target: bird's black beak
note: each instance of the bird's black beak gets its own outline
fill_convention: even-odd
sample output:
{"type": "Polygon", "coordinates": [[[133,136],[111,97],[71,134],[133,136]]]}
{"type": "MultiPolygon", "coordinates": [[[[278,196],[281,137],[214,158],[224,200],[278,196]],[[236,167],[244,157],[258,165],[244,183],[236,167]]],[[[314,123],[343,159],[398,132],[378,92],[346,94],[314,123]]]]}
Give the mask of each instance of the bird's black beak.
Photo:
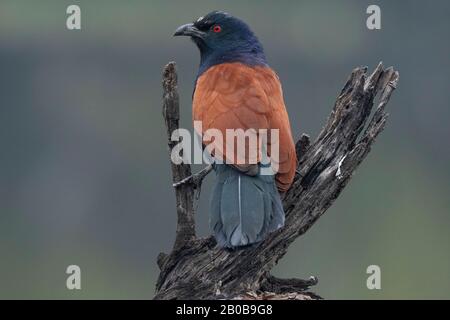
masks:
{"type": "Polygon", "coordinates": [[[205,35],[205,33],[196,28],[193,23],[188,23],[177,28],[173,36],[189,36],[198,38],[203,39],[205,35]]]}

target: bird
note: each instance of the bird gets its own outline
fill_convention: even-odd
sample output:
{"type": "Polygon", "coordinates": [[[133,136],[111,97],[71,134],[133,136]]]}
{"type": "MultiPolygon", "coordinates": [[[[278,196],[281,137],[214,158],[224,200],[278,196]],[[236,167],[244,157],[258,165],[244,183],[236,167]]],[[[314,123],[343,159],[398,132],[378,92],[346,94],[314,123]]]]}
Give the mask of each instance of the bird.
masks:
{"type": "Polygon", "coordinates": [[[194,85],[192,108],[194,122],[201,121],[201,129],[196,133],[202,137],[203,148],[209,147],[210,153],[214,159],[221,158],[226,161],[214,163],[214,169],[216,176],[210,201],[209,223],[217,243],[221,247],[232,249],[246,248],[261,243],[268,235],[284,226],[285,218],[281,197],[289,188],[293,181],[297,166],[297,157],[288,115],[284,101],[281,83],[278,76],[268,63],[261,43],[246,22],[223,11],[213,11],[191,23],[184,24],[176,29],[174,36],[189,36],[200,51],[200,62],[194,85]],[[239,154],[230,145],[235,137],[228,138],[225,132],[230,129],[235,130],[252,130],[256,132],[278,130],[278,160],[271,156],[271,142],[267,143],[268,147],[245,145],[245,151],[249,152],[256,149],[256,156],[251,163],[247,155],[238,162],[239,154]],[[209,129],[219,130],[226,141],[220,142],[215,139],[204,139],[209,129]],[[275,163],[277,170],[263,171],[268,168],[273,168],[275,163]]]}

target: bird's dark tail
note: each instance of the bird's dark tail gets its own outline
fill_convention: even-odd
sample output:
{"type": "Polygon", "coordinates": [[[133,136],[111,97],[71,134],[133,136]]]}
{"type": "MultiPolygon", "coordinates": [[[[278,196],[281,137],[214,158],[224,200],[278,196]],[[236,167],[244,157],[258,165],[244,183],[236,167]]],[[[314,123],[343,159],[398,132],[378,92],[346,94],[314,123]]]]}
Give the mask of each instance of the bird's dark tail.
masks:
{"type": "Polygon", "coordinates": [[[221,164],[215,165],[216,179],[211,200],[210,219],[210,226],[213,231],[218,244],[222,247],[232,248],[249,245],[264,240],[268,233],[275,231],[283,226],[285,217],[280,197],[275,182],[274,175],[262,175],[261,171],[255,176],[249,176],[228,165],[221,164]]]}

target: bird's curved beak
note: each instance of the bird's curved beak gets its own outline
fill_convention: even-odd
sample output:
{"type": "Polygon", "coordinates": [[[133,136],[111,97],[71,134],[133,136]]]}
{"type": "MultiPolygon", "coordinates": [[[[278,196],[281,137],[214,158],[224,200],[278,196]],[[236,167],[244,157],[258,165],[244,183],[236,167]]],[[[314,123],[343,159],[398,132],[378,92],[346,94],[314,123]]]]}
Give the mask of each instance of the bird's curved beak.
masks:
{"type": "Polygon", "coordinates": [[[189,36],[198,38],[203,39],[205,35],[205,33],[196,28],[193,23],[188,23],[177,28],[173,36],[189,36]]]}

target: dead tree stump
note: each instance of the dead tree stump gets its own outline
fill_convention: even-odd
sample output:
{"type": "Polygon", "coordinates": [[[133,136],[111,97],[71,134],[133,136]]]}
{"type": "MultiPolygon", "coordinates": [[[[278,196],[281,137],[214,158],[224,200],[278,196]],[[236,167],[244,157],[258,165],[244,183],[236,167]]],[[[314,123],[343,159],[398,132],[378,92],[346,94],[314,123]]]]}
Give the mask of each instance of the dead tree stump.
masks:
{"type": "MultiPolygon", "coordinates": [[[[384,129],[388,115],[385,110],[387,104],[399,80],[399,73],[391,67],[384,70],[381,62],[369,76],[365,66],[354,69],[338,97],[328,119],[318,137],[311,143],[308,135],[303,134],[296,144],[299,162],[296,176],[293,184],[284,197],[283,202],[286,215],[285,226],[272,234],[258,246],[241,250],[229,250],[218,248],[213,237],[197,238],[195,232],[195,193],[207,171],[191,177],[191,168],[188,164],[172,165],[173,184],[186,179],[186,183],[175,186],[177,216],[178,218],[175,244],[170,254],[160,253],[157,263],[161,271],[157,282],[155,299],[314,299],[321,298],[307,290],[318,281],[313,277],[308,280],[292,279],[279,279],[270,275],[270,271],[285,254],[289,246],[296,238],[305,233],[332,204],[350,180],[355,170],[368,154],[379,133],[384,129]],[[378,96],[376,109],[373,102],[378,96]]],[[[175,145],[171,140],[172,132],[179,127],[179,98],[177,90],[177,77],[174,61],[165,66],[163,74],[163,113],[167,128],[169,153],[175,145]]]]}

